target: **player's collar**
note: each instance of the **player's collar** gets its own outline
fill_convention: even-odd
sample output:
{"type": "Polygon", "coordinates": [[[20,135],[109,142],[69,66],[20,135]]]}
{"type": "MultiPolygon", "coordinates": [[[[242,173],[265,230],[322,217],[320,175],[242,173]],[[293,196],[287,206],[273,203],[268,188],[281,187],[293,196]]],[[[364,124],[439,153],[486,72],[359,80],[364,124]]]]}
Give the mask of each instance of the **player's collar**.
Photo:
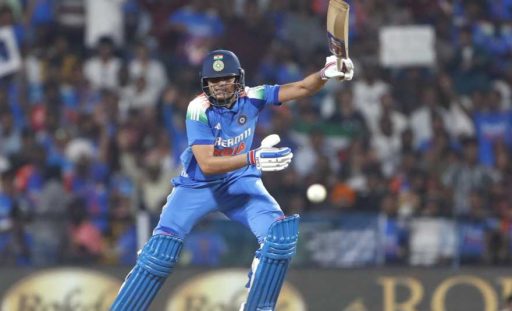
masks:
{"type": "Polygon", "coordinates": [[[236,113],[239,111],[240,107],[241,104],[239,99],[233,103],[233,104],[231,108],[221,107],[212,106],[220,112],[223,113],[227,113],[231,112],[232,113],[236,113]]]}

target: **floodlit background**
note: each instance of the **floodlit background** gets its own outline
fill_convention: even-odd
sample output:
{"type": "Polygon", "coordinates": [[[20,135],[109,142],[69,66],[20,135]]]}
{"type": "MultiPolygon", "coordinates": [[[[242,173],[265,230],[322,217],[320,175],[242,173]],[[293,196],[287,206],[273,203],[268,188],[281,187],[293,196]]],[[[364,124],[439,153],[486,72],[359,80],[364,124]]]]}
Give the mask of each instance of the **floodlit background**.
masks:
{"type": "MultiPolygon", "coordinates": [[[[5,0],[0,1],[0,268],[77,266],[130,267],[135,263],[137,249],[146,241],[172,188],[168,180],[180,172],[179,155],[187,145],[184,124],[187,103],[201,91],[198,72],[203,56],[211,49],[221,48],[235,51],[245,69],[247,86],[293,82],[321,68],[328,53],[325,25],[328,0],[5,0]]],[[[360,0],[351,2],[349,50],[356,67],[354,81],[342,83],[330,81],[318,95],[264,111],[259,121],[255,143],[269,133],[279,133],[283,145],[293,148],[293,166],[282,172],[264,174],[263,182],[287,214],[298,213],[302,216],[300,244],[292,269],[436,266],[455,271],[466,266],[498,266],[512,263],[512,102],[512,0],[360,0]],[[323,203],[309,203],[305,194],[309,184],[325,184],[329,194],[323,203]]],[[[193,267],[248,267],[257,244],[250,232],[218,215],[210,215],[188,236],[178,270],[193,267]]],[[[512,293],[511,285],[502,295],[512,293]]]]}

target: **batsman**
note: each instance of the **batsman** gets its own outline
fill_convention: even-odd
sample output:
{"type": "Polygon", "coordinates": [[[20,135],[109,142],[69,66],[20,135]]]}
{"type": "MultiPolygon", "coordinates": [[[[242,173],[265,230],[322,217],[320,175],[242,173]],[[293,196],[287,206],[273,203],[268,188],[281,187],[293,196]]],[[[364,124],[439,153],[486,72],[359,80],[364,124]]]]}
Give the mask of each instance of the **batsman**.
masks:
{"type": "Polygon", "coordinates": [[[152,236],[140,252],[135,266],[127,276],[111,308],[115,311],[139,311],[147,309],[178,261],[184,239],[196,223],[208,213],[220,211],[231,220],[241,223],[253,232],[259,243],[249,275],[247,299],[239,310],[250,311],[267,311],[274,310],[291,258],[295,253],[299,232],[299,215],[285,216],[279,205],[264,187],[261,178],[262,171],[280,171],[286,169],[292,160],[292,151],[287,147],[277,147],[280,137],[274,134],[266,137],[258,148],[252,148],[256,125],[261,111],[270,105],[275,105],[313,95],[322,88],[328,79],[351,80],[353,76],[353,62],[349,59],[343,59],[343,71],[338,69],[336,56],[327,56],[325,67],[299,81],[282,85],[263,85],[255,87],[247,87],[244,82],[244,71],[237,57],[233,52],[225,50],[213,50],[203,60],[200,76],[202,92],[189,103],[186,118],[186,127],[188,146],[181,156],[183,169],[180,175],[172,180],[174,186],[162,210],[159,222],[153,232],[152,236]]]}

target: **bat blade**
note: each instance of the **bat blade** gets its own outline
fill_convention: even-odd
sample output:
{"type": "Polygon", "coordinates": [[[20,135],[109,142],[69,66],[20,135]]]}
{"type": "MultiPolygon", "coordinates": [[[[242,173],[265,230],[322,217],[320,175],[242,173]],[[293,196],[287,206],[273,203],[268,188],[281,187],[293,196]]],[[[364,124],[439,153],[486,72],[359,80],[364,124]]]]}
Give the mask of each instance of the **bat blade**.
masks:
{"type": "Polygon", "coordinates": [[[348,47],[349,11],[350,7],[349,4],[342,0],[330,0],[329,3],[327,15],[327,24],[328,44],[330,52],[338,57],[338,69],[341,70],[340,65],[340,58],[349,58],[348,47]]]}

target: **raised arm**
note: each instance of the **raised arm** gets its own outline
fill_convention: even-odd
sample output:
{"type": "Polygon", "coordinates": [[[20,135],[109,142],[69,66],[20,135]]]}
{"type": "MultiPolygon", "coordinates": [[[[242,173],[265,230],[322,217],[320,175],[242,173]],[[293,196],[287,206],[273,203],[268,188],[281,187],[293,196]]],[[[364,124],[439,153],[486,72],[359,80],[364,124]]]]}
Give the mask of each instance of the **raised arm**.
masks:
{"type": "Polygon", "coordinates": [[[340,80],[351,80],[353,76],[353,62],[349,59],[343,59],[343,70],[341,71],[337,70],[336,63],[336,57],[334,56],[327,57],[325,66],[318,72],[312,74],[299,81],[283,85],[280,88],[278,97],[280,102],[284,102],[298,99],[310,96],[319,91],[325,84],[327,80],[332,78],[340,80]]]}

